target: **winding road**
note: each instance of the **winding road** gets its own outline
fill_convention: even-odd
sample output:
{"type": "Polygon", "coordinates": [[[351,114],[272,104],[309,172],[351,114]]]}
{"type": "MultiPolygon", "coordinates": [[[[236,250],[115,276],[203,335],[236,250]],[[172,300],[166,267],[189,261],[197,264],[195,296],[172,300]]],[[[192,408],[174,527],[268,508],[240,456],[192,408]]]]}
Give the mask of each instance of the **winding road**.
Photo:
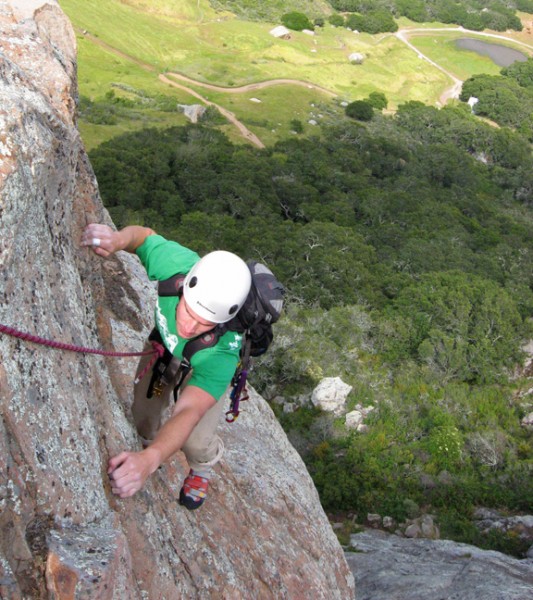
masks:
{"type": "Polygon", "coordinates": [[[440,33],[455,32],[503,40],[522,46],[533,52],[533,46],[498,34],[493,34],[465,29],[462,27],[456,27],[452,28],[426,28],[404,29],[400,30],[394,34],[396,38],[405,44],[417,54],[422,59],[426,61],[449,77],[453,81],[453,85],[442,93],[439,100],[440,105],[444,106],[449,99],[458,99],[461,92],[463,81],[431,59],[422,53],[412,44],[408,41],[407,36],[411,34],[434,32],[440,33]]]}
{"type": "Polygon", "coordinates": [[[417,53],[418,57],[426,61],[449,77],[453,81],[453,85],[442,93],[439,99],[439,105],[444,106],[449,99],[458,99],[462,89],[463,81],[458,78],[453,74],[445,69],[437,63],[422,53],[412,44],[408,41],[407,36],[410,33],[423,30],[407,30],[403,29],[395,33],[395,37],[408,46],[412,50],[417,53]]]}
{"type": "MultiPolygon", "coordinates": [[[[231,123],[235,126],[243,137],[258,148],[265,148],[264,143],[251,131],[229,110],[209,100],[191,88],[190,85],[228,94],[237,94],[266,88],[277,85],[295,85],[320,91],[332,97],[337,97],[336,93],[328,89],[306,81],[290,79],[275,79],[234,87],[224,87],[195,80],[179,73],[170,72],[158,75],[159,80],[166,84],[184,91],[208,106],[213,106],[231,123]]],[[[443,107],[449,99],[455,99],[459,97],[462,87],[463,81],[421,52],[407,39],[412,34],[421,34],[431,32],[445,33],[450,32],[458,32],[502,40],[525,47],[533,53],[533,46],[501,35],[468,30],[461,27],[454,28],[426,28],[402,29],[394,34],[397,39],[405,44],[419,56],[452,80],[453,84],[440,95],[439,103],[443,107]]],[[[118,56],[133,62],[145,70],[152,72],[156,71],[155,67],[119,50],[86,31],[78,29],[79,33],[95,44],[118,56]]]]}

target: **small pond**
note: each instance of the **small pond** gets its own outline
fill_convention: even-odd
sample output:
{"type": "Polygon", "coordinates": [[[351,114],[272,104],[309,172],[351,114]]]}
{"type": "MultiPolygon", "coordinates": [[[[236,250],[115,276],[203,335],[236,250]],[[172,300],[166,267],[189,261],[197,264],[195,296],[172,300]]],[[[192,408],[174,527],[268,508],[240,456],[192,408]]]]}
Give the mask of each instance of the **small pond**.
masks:
{"type": "Polygon", "coordinates": [[[461,38],[456,41],[456,46],[461,49],[473,51],[481,55],[487,56],[495,63],[499,66],[504,67],[509,66],[516,61],[520,61],[525,62],[529,56],[521,52],[500,44],[490,43],[485,42],[478,39],[468,38],[461,38]]]}

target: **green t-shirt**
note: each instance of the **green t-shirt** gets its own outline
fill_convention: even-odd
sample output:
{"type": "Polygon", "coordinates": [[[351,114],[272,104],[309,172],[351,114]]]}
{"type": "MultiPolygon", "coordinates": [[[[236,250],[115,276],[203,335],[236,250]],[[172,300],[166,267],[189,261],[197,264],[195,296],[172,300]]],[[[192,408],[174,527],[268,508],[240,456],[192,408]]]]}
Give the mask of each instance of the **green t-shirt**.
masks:
{"type": "MultiPolygon", "coordinates": [[[[189,384],[201,388],[218,400],[225,392],[231,380],[239,361],[242,335],[229,331],[223,334],[215,346],[196,352],[191,359],[192,375],[189,384]]],[[[150,235],[136,251],[151,280],[164,280],[178,273],[186,274],[200,258],[198,254],[173,241],[169,241],[158,235],[150,235]]],[[[178,335],[176,327],[176,310],[180,299],[177,295],[176,296],[158,297],[155,313],[155,321],[165,345],[174,356],[181,360],[183,356],[183,350],[188,340],[178,335]]]]}

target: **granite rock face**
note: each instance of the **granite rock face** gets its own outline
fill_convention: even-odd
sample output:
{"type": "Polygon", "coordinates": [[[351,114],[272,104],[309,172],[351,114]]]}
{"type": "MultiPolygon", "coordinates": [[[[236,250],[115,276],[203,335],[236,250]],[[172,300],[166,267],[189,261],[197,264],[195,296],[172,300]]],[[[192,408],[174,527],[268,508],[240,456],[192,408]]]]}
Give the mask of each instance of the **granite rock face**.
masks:
{"type": "Polygon", "coordinates": [[[476,547],[447,540],[409,539],[374,530],[368,530],[351,536],[351,546],[358,551],[347,553],[347,559],[355,576],[358,600],[528,600],[533,598],[533,560],[519,560],[498,552],[481,550],[476,547]]]}
{"type": "MultiPolygon", "coordinates": [[[[141,448],[130,419],[131,381],[137,359],[108,357],[60,351],[0,333],[0,597],[7,599],[82,598],[114,599],[245,598],[354,598],[354,580],[304,465],[287,440],[265,401],[254,392],[237,423],[220,425],[228,455],[218,467],[207,504],[193,514],[176,503],[186,467],[180,455],[162,467],[135,497],[123,501],[112,495],[105,471],[109,457],[124,449],[141,448]]],[[[125,254],[103,261],[78,244],[86,223],[107,221],[92,171],[76,127],[76,40],[71,26],[56,1],[22,0],[0,4],[0,324],[47,338],[86,347],[138,352],[150,327],[154,293],[135,257],[125,254]]]]}

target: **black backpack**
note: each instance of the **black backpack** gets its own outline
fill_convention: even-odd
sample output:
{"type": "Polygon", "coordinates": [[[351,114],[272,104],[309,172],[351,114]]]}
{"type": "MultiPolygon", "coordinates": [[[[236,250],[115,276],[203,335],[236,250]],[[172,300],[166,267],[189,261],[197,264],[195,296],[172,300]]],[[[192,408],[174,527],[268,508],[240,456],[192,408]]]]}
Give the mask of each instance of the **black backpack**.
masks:
{"type": "MultiPolygon", "coordinates": [[[[250,260],[247,264],[252,276],[251,289],[241,309],[229,322],[217,325],[214,329],[188,341],[183,352],[183,358],[180,365],[180,375],[174,389],[174,397],[176,401],[179,389],[191,369],[191,358],[200,350],[215,346],[222,335],[228,331],[234,331],[243,335],[240,363],[232,379],[231,408],[226,414],[226,421],[233,422],[239,414],[239,402],[241,394],[245,393],[246,378],[251,357],[256,357],[265,353],[273,340],[272,324],[280,318],[283,305],[284,287],[276,278],[270,269],[263,264],[250,260]]],[[[165,347],[165,354],[155,363],[147,395],[149,399],[154,392],[158,392],[165,383],[164,374],[173,356],[165,347]]],[[[178,273],[170,278],[158,283],[158,296],[181,296],[183,289],[183,283],[186,275],[178,273]]],[[[149,338],[162,343],[159,331],[155,327],[149,338]]]]}
{"type": "Polygon", "coordinates": [[[243,348],[249,343],[249,355],[255,357],[265,353],[273,340],[272,324],[279,320],[283,305],[284,287],[275,277],[270,269],[261,263],[251,261],[247,263],[252,275],[251,289],[243,305],[235,317],[229,322],[225,324],[227,330],[243,333],[244,339],[243,348]]]}

